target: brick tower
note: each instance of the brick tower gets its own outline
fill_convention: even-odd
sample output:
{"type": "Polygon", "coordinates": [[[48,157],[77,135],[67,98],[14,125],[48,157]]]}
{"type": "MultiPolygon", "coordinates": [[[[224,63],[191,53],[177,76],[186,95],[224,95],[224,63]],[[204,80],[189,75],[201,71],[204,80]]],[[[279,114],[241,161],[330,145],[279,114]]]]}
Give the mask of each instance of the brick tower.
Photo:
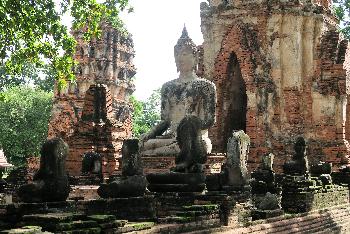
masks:
{"type": "Polygon", "coordinates": [[[132,62],[134,55],[133,42],[130,35],[125,36],[108,24],[103,22],[102,27],[102,36],[98,39],[94,39],[89,42],[83,40],[83,30],[72,31],[77,41],[76,53],[75,58],[79,63],[76,73],[76,83],[69,83],[64,90],[59,90],[55,86],[54,104],[51,119],[49,125],[49,138],[56,137],[62,137],[70,145],[70,152],[67,159],[67,169],[70,175],[80,175],[81,167],[82,154],[88,151],[94,151],[99,153],[108,161],[109,167],[104,166],[104,174],[110,174],[116,169],[118,169],[118,163],[123,140],[131,136],[131,116],[132,108],[128,98],[134,90],[134,85],[131,79],[135,74],[136,70],[132,62]],[[87,118],[81,119],[83,110],[85,109],[86,115],[93,114],[95,100],[98,95],[100,104],[109,110],[102,113],[108,121],[108,131],[106,139],[101,140],[102,135],[97,133],[95,128],[90,125],[97,121],[94,119],[88,120],[87,118]],[[113,154],[114,160],[110,159],[113,154]]]}

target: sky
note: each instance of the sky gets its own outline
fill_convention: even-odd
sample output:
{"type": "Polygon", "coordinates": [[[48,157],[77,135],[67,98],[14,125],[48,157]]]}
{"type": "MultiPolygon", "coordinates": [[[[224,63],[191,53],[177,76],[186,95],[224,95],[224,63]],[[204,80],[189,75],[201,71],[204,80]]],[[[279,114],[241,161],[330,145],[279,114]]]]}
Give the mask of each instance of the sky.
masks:
{"type": "Polygon", "coordinates": [[[160,87],[167,81],[178,78],[173,53],[173,48],[181,34],[184,24],[186,25],[189,35],[197,45],[202,44],[203,39],[200,27],[200,3],[205,0],[130,0],[130,4],[134,7],[134,13],[127,14],[122,16],[128,30],[132,34],[134,42],[135,53],[134,63],[137,69],[135,85],[137,90],[134,93],[137,99],[144,100],[151,95],[152,91],[160,87]]]}

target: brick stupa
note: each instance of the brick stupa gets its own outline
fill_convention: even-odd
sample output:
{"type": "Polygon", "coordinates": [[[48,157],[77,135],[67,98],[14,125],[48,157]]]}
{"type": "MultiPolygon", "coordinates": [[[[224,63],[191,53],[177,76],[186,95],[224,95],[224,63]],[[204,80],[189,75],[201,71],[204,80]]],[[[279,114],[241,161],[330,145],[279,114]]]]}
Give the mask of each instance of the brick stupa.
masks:
{"type": "Polygon", "coordinates": [[[103,22],[102,27],[102,36],[98,39],[94,39],[89,42],[83,40],[83,30],[72,31],[77,43],[75,59],[80,63],[76,72],[76,83],[69,83],[67,87],[63,90],[58,90],[56,85],[55,90],[54,103],[52,117],[50,121],[48,138],[57,137],[61,137],[69,144],[70,150],[67,159],[67,170],[70,175],[77,176],[81,174],[82,153],[92,151],[100,153],[103,159],[104,164],[103,169],[103,174],[107,176],[118,170],[121,154],[120,150],[124,139],[131,137],[131,118],[132,108],[129,98],[134,90],[134,85],[131,79],[135,74],[136,70],[132,62],[134,55],[133,42],[130,35],[125,36],[108,24],[103,22]],[[105,128],[98,128],[99,123],[103,123],[105,128]],[[95,115],[100,115],[101,118],[97,120],[95,115]],[[100,131],[106,130],[105,135],[100,133],[100,131]],[[101,108],[96,108],[97,103],[101,108]],[[82,115],[84,108],[85,114],[82,115]],[[104,112],[98,112],[104,109],[104,112]]]}

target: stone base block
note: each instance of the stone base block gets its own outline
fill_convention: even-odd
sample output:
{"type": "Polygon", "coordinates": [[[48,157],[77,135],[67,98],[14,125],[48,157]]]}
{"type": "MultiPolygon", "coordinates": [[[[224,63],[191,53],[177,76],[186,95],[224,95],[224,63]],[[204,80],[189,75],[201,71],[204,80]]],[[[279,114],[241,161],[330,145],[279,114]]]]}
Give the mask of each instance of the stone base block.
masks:
{"type": "Polygon", "coordinates": [[[152,192],[202,192],[205,188],[205,180],[206,176],[202,173],[186,173],[168,172],[170,173],[150,174],[147,175],[147,179],[149,183],[148,189],[152,192]]]}
{"type": "Polygon", "coordinates": [[[252,218],[253,220],[264,219],[280,216],[284,214],[284,211],[280,209],[275,209],[277,210],[252,210],[251,212],[252,218]]]}
{"type": "Polygon", "coordinates": [[[201,192],[205,189],[205,184],[203,183],[201,184],[150,184],[148,187],[148,189],[152,192],[178,192],[182,193],[201,192]]]}
{"type": "Polygon", "coordinates": [[[169,173],[149,174],[146,177],[149,183],[152,184],[198,184],[205,183],[206,178],[205,174],[195,173],[185,173],[169,172],[169,173]]]}

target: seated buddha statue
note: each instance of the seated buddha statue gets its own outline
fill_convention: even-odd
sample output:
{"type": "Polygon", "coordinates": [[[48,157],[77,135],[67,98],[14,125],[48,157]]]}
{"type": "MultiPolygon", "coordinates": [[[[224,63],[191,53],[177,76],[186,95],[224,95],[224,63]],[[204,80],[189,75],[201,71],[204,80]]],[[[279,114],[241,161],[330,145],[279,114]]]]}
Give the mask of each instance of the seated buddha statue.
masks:
{"type": "Polygon", "coordinates": [[[196,46],[192,40],[188,35],[186,28],[184,27],[182,34],[174,48],[174,53],[175,61],[179,74],[178,78],[165,83],[161,89],[161,121],[147,133],[141,136],[140,146],[141,155],[146,156],[175,156],[179,154],[180,150],[178,142],[178,127],[182,120],[195,118],[199,120],[200,130],[199,136],[204,146],[205,153],[210,153],[212,148],[211,142],[208,136],[208,128],[214,124],[215,120],[216,91],[214,83],[206,79],[200,78],[196,75],[196,67],[198,63],[198,51],[196,46]]]}

